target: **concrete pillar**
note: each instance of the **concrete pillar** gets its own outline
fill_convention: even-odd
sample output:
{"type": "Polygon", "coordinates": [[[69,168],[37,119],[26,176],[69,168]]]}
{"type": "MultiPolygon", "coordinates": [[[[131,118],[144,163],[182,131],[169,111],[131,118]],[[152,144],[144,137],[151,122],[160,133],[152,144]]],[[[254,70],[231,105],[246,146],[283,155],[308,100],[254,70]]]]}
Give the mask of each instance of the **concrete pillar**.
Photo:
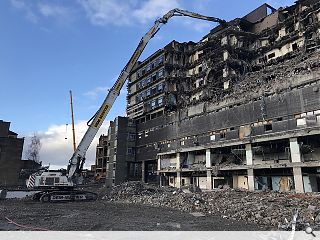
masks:
{"type": "Polygon", "coordinates": [[[298,193],[304,193],[304,187],[302,174],[301,167],[293,167],[294,182],[295,186],[295,192],[298,193]]]}
{"type": "Polygon", "coordinates": [[[146,181],[145,176],[145,161],[142,161],[141,165],[142,173],[142,178],[141,180],[144,184],[146,182],[145,179],[146,181]]]}
{"type": "Polygon", "coordinates": [[[207,186],[205,187],[209,190],[212,190],[212,175],[211,170],[207,170],[207,186]]]}
{"type": "Polygon", "coordinates": [[[252,148],[251,144],[246,144],[246,165],[253,165],[253,157],[252,148]]]}
{"type": "Polygon", "coordinates": [[[212,161],[211,156],[211,150],[210,149],[206,149],[206,168],[211,168],[212,161]]]}
{"type": "Polygon", "coordinates": [[[206,187],[208,190],[212,190],[212,175],[211,168],[212,166],[211,151],[210,149],[206,149],[206,160],[207,176],[207,180],[206,187]]]}
{"type": "Polygon", "coordinates": [[[176,152],[176,169],[179,170],[180,170],[181,166],[181,159],[179,151],[177,154],[176,152]]]}
{"type": "Polygon", "coordinates": [[[300,147],[298,143],[297,138],[290,138],[290,146],[291,160],[293,163],[296,162],[301,162],[301,158],[300,147]]]}
{"type": "Polygon", "coordinates": [[[157,173],[159,174],[159,186],[162,187],[163,186],[162,181],[163,181],[162,178],[162,174],[161,173],[157,173]]]}
{"type": "Polygon", "coordinates": [[[176,155],[176,166],[177,174],[176,183],[176,187],[179,188],[181,187],[181,157],[179,151],[176,155]]]}
{"type": "Polygon", "coordinates": [[[177,172],[176,183],[176,187],[179,188],[181,187],[181,173],[179,169],[177,172]]]}
{"type": "Polygon", "coordinates": [[[248,189],[249,191],[253,191],[255,190],[254,185],[254,174],[253,169],[249,169],[247,170],[248,176],[248,189]]]}
{"type": "MultiPolygon", "coordinates": [[[[252,145],[250,144],[246,144],[246,165],[251,166],[253,165],[253,160],[252,145]]],[[[255,190],[254,185],[254,173],[252,168],[247,170],[248,180],[248,189],[249,191],[253,191],[255,190]]]]}
{"type": "MultiPolygon", "coordinates": [[[[157,171],[160,171],[161,169],[161,156],[159,155],[157,159],[157,171]]],[[[158,173],[159,175],[159,172],[158,173]]]]}
{"type": "Polygon", "coordinates": [[[162,187],[162,179],[160,171],[161,169],[161,157],[159,154],[157,157],[157,180],[159,184],[160,187],[162,187]]]}

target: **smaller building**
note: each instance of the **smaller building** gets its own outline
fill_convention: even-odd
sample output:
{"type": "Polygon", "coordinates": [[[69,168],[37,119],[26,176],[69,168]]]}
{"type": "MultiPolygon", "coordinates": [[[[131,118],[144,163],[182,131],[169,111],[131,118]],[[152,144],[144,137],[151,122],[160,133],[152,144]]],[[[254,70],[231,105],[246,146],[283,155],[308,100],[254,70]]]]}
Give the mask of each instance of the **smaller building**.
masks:
{"type": "Polygon", "coordinates": [[[8,187],[25,186],[25,181],[28,177],[30,173],[33,169],[37,169],[42,165],[30,160],[21,160],[23,150],[24,138],[18,138],[18,134],[10,130],[10,122],[6,122],[0,119],[0,186],[8,187]]]}
{"type": "Polygon", "coordinates": [[[105,182],[107,186],[112,186],[117,185],[127,180],[141,179],[141,162],[139,167],[139,163],[135,162],[135,145],[136,133],[135,124],[126,117],[122,117],[118,116],[115,120],[110,122],[110,124],[107,135],[101,135],[96,150],[95,177],[96,181],[105,182]]]}

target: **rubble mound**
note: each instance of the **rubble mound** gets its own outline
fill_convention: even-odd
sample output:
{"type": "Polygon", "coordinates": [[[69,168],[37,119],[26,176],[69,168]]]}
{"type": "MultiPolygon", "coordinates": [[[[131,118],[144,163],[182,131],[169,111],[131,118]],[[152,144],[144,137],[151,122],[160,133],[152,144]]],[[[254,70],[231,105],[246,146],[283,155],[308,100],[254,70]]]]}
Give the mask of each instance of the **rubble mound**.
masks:
{"type": "Polygon", "coordinates": [[[312,224],[313,220],[320,209],[320,195],[313,193],[304,194],[286,193],[282,193],[270,191],[264,192],[251,192],[244,190],[229,188],[203,192],[192,192],[189,190],[177,189],[170,187],[158,187],[152,186],[138,182],[129,182],[113,187],[109,194],[104,197],[105,200],[112,201],[139,204],[146,204],[152,206],[168,207],[180,210],[186,212],[201,212],[208,215],[209,214],[219,215],[225,218],[249,222],[269,226],[278,227],[285,222],[286,218],[290,223],[294,211],[298,209],[299,213],[300,221],[308,222],[312,224]]]}

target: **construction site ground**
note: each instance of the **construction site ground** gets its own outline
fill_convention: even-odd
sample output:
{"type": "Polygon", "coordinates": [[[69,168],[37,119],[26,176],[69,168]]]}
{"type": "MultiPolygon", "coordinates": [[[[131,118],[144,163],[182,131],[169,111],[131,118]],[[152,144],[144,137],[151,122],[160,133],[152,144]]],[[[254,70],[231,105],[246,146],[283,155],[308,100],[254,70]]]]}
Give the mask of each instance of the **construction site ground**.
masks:
{"type": "Polygon", "coordinates": [[[299,221],[318,228],[320,224],[320,197],[319,193],[297,194],[293,192],[283,193],[268,191],[252,192],[244,190],[227,188],[210,191],[202,191],[197,188],[181,189],[169,187],[160,187],[139,182],[127,182],[108,189],[102,185],[86,186],[85,190],[98,193],[98,201],[88,202],[40,203],[31,200],[31,196],[19,199],[6,199],[0,201],[0,230],[53,230],[110,231],[161,231],[165,230],[184,231],[243,231],[276,230],[285,223],[285,219],[291,220],[294,212],[299,211],[299,221]]]}
{"type": "Polygon", "coordinates": [[[195,216],[191,214],[177,210],[163,207],[155,207],[143,205],[108,202],[104,200],[98,200],[94,202],[83,202],[55,203],[56,204],[34,202],[30,200],[9,200],[0,201],[0,230],[6,231],[11,230],[45,230],[68,231],[141,231],[168,231],[172,230],[179,231],[196,231],[251,230],[262,230],[266,229],[254,224],[225,219],[217,215],[195,216]]]}

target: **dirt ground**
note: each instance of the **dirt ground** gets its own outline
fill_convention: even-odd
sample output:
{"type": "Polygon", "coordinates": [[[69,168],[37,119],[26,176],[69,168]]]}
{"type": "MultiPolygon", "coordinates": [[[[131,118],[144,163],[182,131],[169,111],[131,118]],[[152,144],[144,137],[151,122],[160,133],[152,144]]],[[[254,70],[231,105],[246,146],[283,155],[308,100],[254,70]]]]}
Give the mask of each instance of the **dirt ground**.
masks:
{"type": "Polygon", "coordinates": [[[102,200],[98,200],[94,202],[52,203],[45,204],[28,200],[4,200],[0,202],[0,230],[35,230],[38,228],[61,231],[79,230],[84,231],[166,231],[174,230],[177,231],[223,231],[233,230],[240,231],[267,230],[257,225],[234,221],[217,216],[206,216],[198,217],[191,214],[167,208],[152,207],[141,205],[117,203],[112,203],[102,200]],[[18,226],[9,222],[10,220],[19,225],[25,226],[18,226]]]}

